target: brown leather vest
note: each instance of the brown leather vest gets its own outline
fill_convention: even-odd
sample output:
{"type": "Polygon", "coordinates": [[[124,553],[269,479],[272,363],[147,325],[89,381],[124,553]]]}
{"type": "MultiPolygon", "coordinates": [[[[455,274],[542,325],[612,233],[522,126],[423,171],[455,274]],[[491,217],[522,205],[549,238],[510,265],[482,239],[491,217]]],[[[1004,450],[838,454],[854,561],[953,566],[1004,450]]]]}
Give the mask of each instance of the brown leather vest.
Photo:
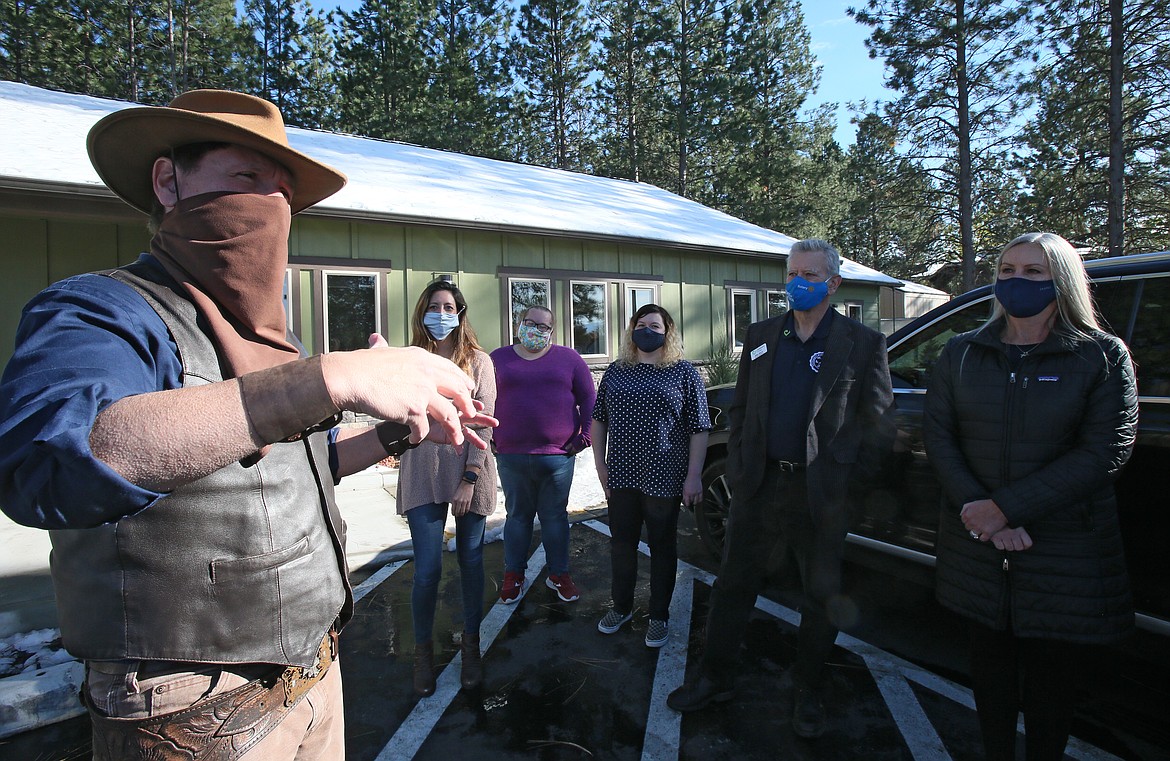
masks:
{"type": "MultiPolygon", "coordinates": [[[[325,433],[314,433],[294,442],[276,444],[259,463],[246,467],[237,462],[174,491],[139,513],[96,528],[52,531],[51,568],[64,647],[76,656],[87,660],[152,659],[198,662],[266,663],[311,666],[326,631],[334,624],[343,625],[353,612],[344,548],[344,524],[336,506],[325,433]]],[[[172,286],[153,281],[159,273],[133,265],[108,274],[134,287],[167,324],[182,359],[184,388],[223,380],[213,343],[199,328],[195,308],[172,286]]]]}

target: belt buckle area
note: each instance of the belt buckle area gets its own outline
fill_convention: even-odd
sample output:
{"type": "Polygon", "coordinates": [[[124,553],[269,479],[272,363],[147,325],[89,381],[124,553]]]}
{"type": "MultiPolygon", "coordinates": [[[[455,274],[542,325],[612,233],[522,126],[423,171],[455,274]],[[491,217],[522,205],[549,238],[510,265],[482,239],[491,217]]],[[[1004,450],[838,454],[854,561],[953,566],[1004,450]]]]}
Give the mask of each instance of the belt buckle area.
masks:
{"type": "Polygon", "coordinates": [[[777,460],[776,464],[782,472],[789,473],[795,473],[804,468],[802,464],[790,462],[789,461],[777,460]]]}
{"type": "Polygon", "coordinates": [[[336,633],[331,629],[323,639],[313,665],[308,668],[297,666],[289,666],[281,673],[280,680],[283,684],[285,697],[284,702],[286,706],[291,707],[323,677],[335,658],[336,654],[336,633]]]}

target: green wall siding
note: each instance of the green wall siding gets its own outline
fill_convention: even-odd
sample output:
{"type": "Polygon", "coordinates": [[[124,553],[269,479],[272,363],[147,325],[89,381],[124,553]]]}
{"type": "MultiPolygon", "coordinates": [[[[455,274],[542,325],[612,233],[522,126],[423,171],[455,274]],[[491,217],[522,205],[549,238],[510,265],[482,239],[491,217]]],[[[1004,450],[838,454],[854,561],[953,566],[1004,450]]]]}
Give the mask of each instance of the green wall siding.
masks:
{"type": "MultiPolygon", "coordinates": [[[[450,273],[468,298],[470,316],[484,349],[492,350],[508,338],[506,293],[501,284],[500,268],[529,270],[539,278],[544,271],[560,271],[554,279],[554,304],[560,309],[566,302],[563,272],[580,272],[582,280],[598,276],[660,279],[660,300],[681,326],[688,358],[703,360],[727,337],[727,284],[782,283],[786,274],[783,262],[725,254],[527,234],[513,234],[442,227],[301,216],[294,218],[289,249],[297,268],[297,257],[309,257],[318,268],[322,259],[336,259],[339,266],[375,267],[387,270],[382,286],[385,298],[381,327],[391,345],[409,344],[410,318],[417,297],[436,273],[450,273]]],[[[146,229],[136,224],[0,214],[0,235],[7,242],[1,255],[6,277],[0,285],[0,364],[9,358],[21,306],[51,282],[77,273],[118,266],[134,260],[150,243],[146,229]]],[[[302,268],[297,281],[294,321],[307,348],[318,351],[320,315],[315,308],[319,275],[302,268]]],[[[840,289],[833,302],[862,301],[865,322],[878,326],[878,287],[848,284],[840,289]]],[[[615,348],[623,330],[623,289],[613,283],[608,287],[611,348],[615,348]]],[[[567,322],[562,311],[558,339],[565,343],[567,322]]]]}

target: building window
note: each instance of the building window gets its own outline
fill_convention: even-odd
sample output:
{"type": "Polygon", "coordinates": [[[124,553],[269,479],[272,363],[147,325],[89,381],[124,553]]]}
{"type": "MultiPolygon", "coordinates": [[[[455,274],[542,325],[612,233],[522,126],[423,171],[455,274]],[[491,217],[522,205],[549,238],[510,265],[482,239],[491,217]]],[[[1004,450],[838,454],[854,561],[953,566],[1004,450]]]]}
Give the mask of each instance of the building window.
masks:
{"type": "Polygon", "coordinates": [[[656,288],[653,286],[637,285],[630,285],[626,287],[626,307],[627,311],[625,316],[627,321],[643,306],[656,302],[656,288]]]}
{"type": "Polygon", "coordinates": [[[369,334],[380,332],[378,317],[379,293],[377,273],[368,272],[336,272],[324,271],[323,275],[325,296],[324,303],[324,346],[326,351],[344,351],[367,348],[369,334]]]}
{"type": "Polygon", "coordinates": [[[863,322],[863,306],[862,302],[856,301],[847,301],[844,305],[844,314],[848,317],[859,322],[863,322]]]}
{"type": "Polygon", "coordinates": [[[547,279],[538,279],[516,278],[509,278],[509,294],[511,315],[510,334],[518,322],[520,314],[530,306],[543,306],[551,310],[551,282],[547,279]]]}
{"type": "Polygon", "coordinates": [[[733,289],[731,293],[731,333],[733,341],[733,349],[741,349],[746,336],[747,327],[755,320],[756,306],[756,292],[752,290],[743,290],[733,289]]]}
{"type": "Polygon", "coordinates": [[[771,290],[766,291],[767,311],[767,318],[779,316],[785,313],[788,309],[787,293],[785,291],[771,290]]]}
{"type": "Polygon", "coordinates": [[[289,332],[293,332],[292,292],[292,282],[293,272],[291,268],[286,268],[283,287],[282,299],[286,317],[286,326],[289,332]]]}
{"type": "Polygon", "coordinates": [[[608,353],[607,296],[607,288],[604,282],[574,282],[570,282],[572,337],[572,346],[582,356],[603,356],[608,353]]]}

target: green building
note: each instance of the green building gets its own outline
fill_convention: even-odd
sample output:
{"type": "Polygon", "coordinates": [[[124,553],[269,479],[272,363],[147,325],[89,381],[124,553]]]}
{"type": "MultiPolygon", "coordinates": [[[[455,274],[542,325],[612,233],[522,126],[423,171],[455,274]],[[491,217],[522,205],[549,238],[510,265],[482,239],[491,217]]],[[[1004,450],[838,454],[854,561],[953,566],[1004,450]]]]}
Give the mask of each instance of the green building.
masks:
{"type": "MultiPolygon", "coordinates": [[[[688,359],[702,361],[724,342],[734,347],[749,323],[785,310],[785,261],[792,238],[756,226],[650,185],[492,160],[347,135],[289,129],[292,146],[346,172],[351,182],[341,192],[293,219],[287,283],[289,322],[311,353],[363,347],[370,332],[382,333],[393,346],[409,343],[409,320],[415,301],[426,284],[439,277],[455,280],[469,300],[469,318],[487,350],[511,342],[514,313],[527,303],[545,303],[558,314],[557,342],[576,348],[592,366],[611,362],[630,314],[650,301],[666,306],[680,326],[688,359]]],[[[113,196],[98,179],[86,156],[85,139],[90,126],[104,115],[131,104],[0,82],[0,262],[0,365],[9,359],[22,305],[39,290],[66,276],[130,263],[149,245],[144,217],[113,196]]],[[[838,310],[878,328],[880,291],[901,287],[903,282],[846,260],[841,268],[845,282],[833,299],[838,310]]]]}

